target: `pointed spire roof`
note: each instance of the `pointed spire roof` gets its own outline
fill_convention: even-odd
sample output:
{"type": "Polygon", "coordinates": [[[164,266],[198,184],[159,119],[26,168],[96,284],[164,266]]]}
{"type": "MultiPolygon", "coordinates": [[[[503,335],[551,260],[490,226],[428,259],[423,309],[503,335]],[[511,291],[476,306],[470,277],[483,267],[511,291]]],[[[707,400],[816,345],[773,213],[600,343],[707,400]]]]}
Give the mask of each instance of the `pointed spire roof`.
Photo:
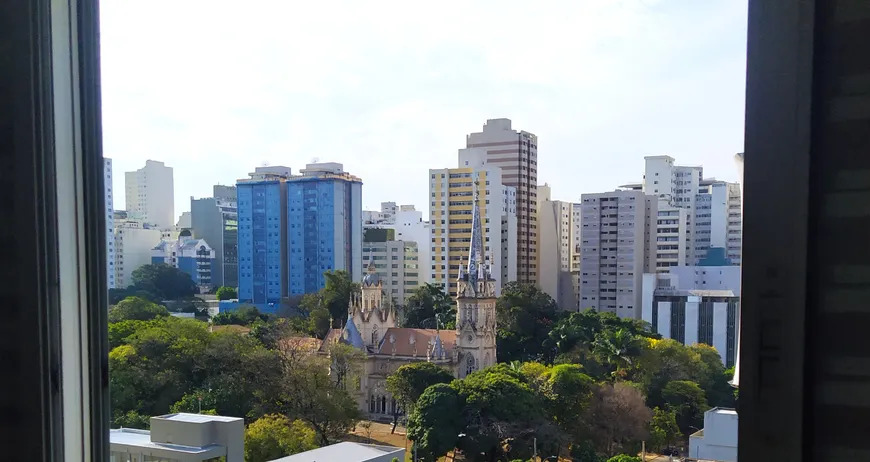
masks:
{"type": "MultiPolygon", "coordinates": [[[[469,284],[473,287],[477,287],[477,280],[488,280],[491,278],[489,266],[486,260],[484,250],[484,236],[482,222],[483,218],[480,208],[480,203],[479,192],[480,188],[479,175],[475,173],[473,202],[472,215],[472,223],[469,253],[467,267],[465,270],[469,284]]],[[[463,278],[463,271],[460,269],[460,278],[463,278]]]]}
{"type": "Polygon", "coordinates": [[[363,350],[365,349],[365,345],[361,335],[357,327],[356,327],[352,317],[349,317],[344,327],[342,335],[342,339],[350,345],[356,348],[363,350]]]}
{"type": "Polygon", "coordinates": [[[368,263],[367,268],[367,274],[363,278],[363,286],[367,287],[372,286],[377,286],[380,280],[374,262],[370,255],[369,265],[368,263]]]}
{"type": "Polygon", "coordinates": [[[431,356],[435,359],[444,359],[445,355],[445,352],[442,341],[441,342],[440,332],[436,332],[434,343],[431,356]]]}

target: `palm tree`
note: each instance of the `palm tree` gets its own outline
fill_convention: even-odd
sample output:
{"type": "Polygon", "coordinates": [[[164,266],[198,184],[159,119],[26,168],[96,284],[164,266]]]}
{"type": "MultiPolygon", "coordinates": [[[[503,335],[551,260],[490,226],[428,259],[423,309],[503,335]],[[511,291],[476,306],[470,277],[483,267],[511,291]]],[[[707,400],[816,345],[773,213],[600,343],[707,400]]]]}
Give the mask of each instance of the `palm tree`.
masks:
{"type": "Polygon", "coordinates": [[[640,356],[641,350],[640,343],[637,336],[626,330],[621,328],[616,330],[606,330],[597,334],[593,343],[593,351],[595,355],[608,364],[615,365],[615,370],[612,374],[615,380],[624,377],[626,368],[632,365],[634,357],[640,356]]]}

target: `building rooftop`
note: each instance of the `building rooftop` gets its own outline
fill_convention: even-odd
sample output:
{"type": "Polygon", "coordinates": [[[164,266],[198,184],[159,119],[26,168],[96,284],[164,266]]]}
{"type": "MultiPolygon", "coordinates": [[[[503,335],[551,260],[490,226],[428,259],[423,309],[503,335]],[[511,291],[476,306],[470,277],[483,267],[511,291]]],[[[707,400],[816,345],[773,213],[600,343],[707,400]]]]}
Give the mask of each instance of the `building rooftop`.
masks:
{"type": "Polygon", "coordinates": [[[732,290],[680,290],[669,288],[655,288],[655,295],[662,296],[687,296],[710,297],[737,297],[732,290]]]}
{"type": "Polygon", "coordinates": [[[331,461],[354,462],[365,462],[386,455],[394,455],[397,457],[405,451],[402,448],[387,446],[372,445],[349,442],[343,442],[270,461],[273,462],[324,462],[331,461]]]}
{"type": "Polygon", "coordinates": [[[208,453],[223,446],[212,444],[201,447],[189,446],[177,444],[161,443],[152,442],[150,432],[146,430],[130,429],[120,428],[122,429],[110,429],[110,443],[151,449],[162,449],[192,454],[197,454],[208,453]]]}
{"type": "Polygon", "coordinates": [[[200,423],[216,421],[217,422],[230,422],[243,420],[242,418],[234,417],[189,413],[176,413],[152,417],[155,419],[183,422],[200,423]]]}

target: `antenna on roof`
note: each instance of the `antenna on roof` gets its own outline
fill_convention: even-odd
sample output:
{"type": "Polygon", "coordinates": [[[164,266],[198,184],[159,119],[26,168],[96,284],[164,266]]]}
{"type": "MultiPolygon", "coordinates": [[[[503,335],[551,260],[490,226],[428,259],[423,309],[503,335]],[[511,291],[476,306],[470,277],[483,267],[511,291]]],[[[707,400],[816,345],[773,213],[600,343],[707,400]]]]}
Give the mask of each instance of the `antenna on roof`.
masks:
{"type": "Polygon", "coordinates": [[[319,162],[319,158],[317,157],[313,157],[311,161],[312,164],[317,163],[319,162]]]}
{"type": "Polygon", "coordinates": [[[269,162],[268,161],[264,161],[262,162],[261,163],[261,167],[267,167],[269,166],[269,162]]]}

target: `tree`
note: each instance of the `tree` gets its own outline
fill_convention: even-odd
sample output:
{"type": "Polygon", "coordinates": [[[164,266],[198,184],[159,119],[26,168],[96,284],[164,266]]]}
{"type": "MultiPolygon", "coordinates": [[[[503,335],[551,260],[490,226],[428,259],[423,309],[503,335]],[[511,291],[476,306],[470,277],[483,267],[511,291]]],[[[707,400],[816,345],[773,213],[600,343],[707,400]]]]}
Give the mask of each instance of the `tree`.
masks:
{"type": "Polygon", "coordinates": [[[210,320],[215,325],[238,325],[247,326],[253,324],[256,320],[267,321],[270,315],[262,313],[254,306],[242,306],[237,309],[230,311],[226,311],[219,313],[210,320]]]}
{"type": "Polygon", "coordinates": [[[616,330],[605,330],[596,334],[592,346],[593,353],[597,356],[606,364],[610,365],[616,369],[612,374],[615,379],[619,379],[625,377],[625,369],[633,364],[634,358],[641,355],[642,347],[636,336],[626,329],[620,328],[616,330]]]}
{"type": "Polygon", "coordinates": [[[328,310],[324,308],[317,308],[310,312],[308,319],[308,333],[320,339],[326,338],[325,337],[331,327],[330,320],[330,314],[328,310]]]}
{"type": "Polygon", "coordinates": [[[199,316],[205,318],[208,316],[208,305],[204,300],[194,296],[191,297],[187,297],[177,300],[166,301],[167,308],[170,312],[181,313],[194,313],[195,316],[199,316]]]}
{"type": "Polygon", "coordinates": [[[316,435],[314,431],[303,422],[297,420],[291,422],[286,416],[271,414],[262,417],[250,424],[245,432],[245,462],[264,462],[317,448],[316,435]]]}
{"type": "Polygon", "coordinates": [[[544,341],[547,339],[557,317],[557,305],[551,297],[532,284],[522,284],[515,282],[509,282],[502,288],[502,295],[497,299],[496,307],[498,326],[497,339],[500,359],[508,362],[514,360],[524,361],[544,359],[544,341]]]}
{"type": "Polygon", "coordinates": [[[643,396],[635,387],[621,382],[611,384],[601,384],[593,389],[593,395],[584,420],[588,425],[590,434],[599,451],[611,457],[621,448],[632,443],[645,440],[648,434],[647,426],[652,417],[652,411],[645,406],[643,396]]]}
{"type": "Polygon", "coordinates": [[[344,270],[336,270],[334,271],[325,271],[324,276],[326,281],[324,287],[321,291],[321,305],[328,310],[333,321],[332,327],[342,326],[346,322],[348,307],[351,295],[359,292],[359,284],[353,282],[349,273],[344,270]]]}
{"type": "Polygon", "coordinates": [[[662,391],[662,395],[667,409],[675,413],[676,422],[681,432],[686,435],[703,426],[703,413],[708,409],[707,400],[704,392],[697,383],[689,381],[672,381],[667,384],[662,391]]]}
{"type": "Polygon", "coordinates": [[[652,449],[660,450],[670,446],[680,435],[680,430],[676,421],[676,414],[671,410],[666,410],[656,407],[653,411],[653,415],[650,424],[650,443],[652,449]]]}
{"type": "Polygon", "coordinates": [[[163,300],[174,300],[182,298],[194,296],[198,291],[197,287],[190,275],[176,268],[163,263],[151,264],[141,266],[132,272],[131,279],[135,287],[151,292],[158,296],[163,300]]]}
{"type": "MultiPolygon", "coordinates": [[[[428,387],[441,383],[449,383],[454,379],[453,374],[441,367],[428,362],[418,362],[401,366],[394,373],[387,377],[386,388],[406,412],[410,412],[419,398],[428,387]]],[[[394,417],[392,432],[394,432],[398,421],[398,413],[394,417]]]]}
{"type": "Polygon", "coordinates": [[[279,347],[279,357],[282,370],[281,379],[277,385],[280,395],[277,400],[276,407],[282,414],[304,421],[316,431],[320,445],[328,445],[332,441],[345,436],[355,425],[361,414],[356,401],[347,390],[337,387],[335,382],[329,374],[330,364],[328,359],[317,355],[304,345],[297,342],[280,342],[279,347]]]}
{"type": "Polygon", "coordinates": [[[226,286],[222,286],[217,289],[215,294],[218,300],[225,300],[238,299],[238,294],[235,288],[230,287],[226,286]]]}
{"type": "Polygon", "coordinates": [[[638,457],[625,454],[621,454],[610,458],[606,462],[644,462],[638,457]]]}
{"type": "Polygon", "coordinates": [[[108,321],[112,323],[131,320],[147,321],[158,317],[170,315],[168,310],[163,306],[138,297],[128,297],[123,300],[114,306],[110,308],[108,315],[108,321]]]}
{"type": "Polygon", "coordinates": [[[328,346],[328,350],[330,362],[330,376],[333,378],[335,387],[346,390],[359,390],[363,363],[366,358],[365,353],[345,343],[336,342],[328,346]]]}
{"type": "Polygon", "coordinates": [[[413,294],[407,299],[404,309],[404,319],[401,327],[422,328],[434,328],[438,327],[446,329],[455,327],[456,307],[441,285],[427,283],[415,290],[413,294]]]}
{"type": "Polygon", "coordinates": [[[462,416],[464,401],[456,390],[448,384],[436,384],[427,388],[419,398],[409,418],[407,435],[417,449],[421,461],[433,462],[457,446],[458,435],[465,430],[465,423],[462,416]]]}
{"type": "Polygon", "coordinates": [[[581,367],[577,365],[561,364],[548,369],[544,374],[545,381],[542,388],[549,405],[549,413],[562,430],[567,434],[574,436],[579,434],[584,413],[592,397],[593,381],[589,376],[583,373],[581,367]]]}

